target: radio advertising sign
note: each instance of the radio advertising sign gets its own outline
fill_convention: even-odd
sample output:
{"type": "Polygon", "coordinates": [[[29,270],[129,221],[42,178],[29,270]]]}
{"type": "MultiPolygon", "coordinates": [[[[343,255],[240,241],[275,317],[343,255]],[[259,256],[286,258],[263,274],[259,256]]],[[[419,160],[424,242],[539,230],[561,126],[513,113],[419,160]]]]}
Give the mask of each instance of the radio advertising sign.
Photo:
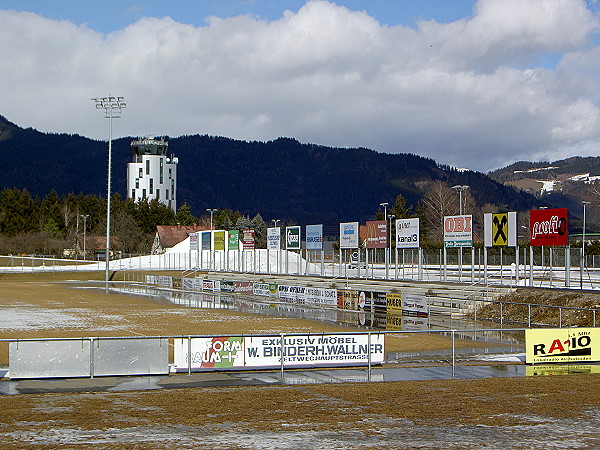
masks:
{"type": "Polygon", "coordinates": [[[323,247],[323,224],[317,225],[306,225],[306,249],[311,250],[321,250],[323,247]]]}
{"type": "Polygon", "coordinates": [[[382,220],[383,221],[366,221],[366,248],[387,248],[387,225],[386,221],[382,220]]]}
{"type": "Polygon", "coordinates": [[[214,231],[213,234],[213,240],[214,250],[219,251],[225,251],[226,232],[222,230],[218,230],[220,231],[214,231]]]}
{"type": "Polygon", "coordinates": [[[301,237],[300,226],[291,226],[286,228],[286,234],[285,239],[286,245],[286,249],[290,249],[292,250],[297,249],[301,249],[301,237]]]}
{"type": "Polygon", "coordinates": [[[229,231],[228,244],[228,250],[238,250],[239,248],[239,231],[237,230],[231,230],[229,231]]]}
{"type": "Polygon", "coordinates": [[[446,248],[467,247],[471,247],[473,242],[472,237],[472,215],[461,215],[457,216],[444,216],[444,243],[446,248]]]}
{"type": "Polygon", "coordinates": [[[420,239],[419,218],[412,218],[408,219],[396,219],[396,248],[419,248],[420,244],[420,239]]]}
{"type": "Polygon", "coordinates": [[[565,208],[559,208],[557,209],[543,209],[530,211],[530,246],[564,246],[568,245],[568,210],[565,208]]]}
{"type": "Polygon", "coordinates": [[[488,213],[484,214],[484,245],[487,247],[517,247],[517,212],[508,212],[506,213],[488,213]]]}
{"type": "Polygon", "coordinates": [[[199,371],[221,369],[276,368],[281,366],[282,360],[289,367],[343,366],[368,364],[370,355],[372,364],[382,364],[384,360],[384,334],[377,334],[358,333],[354,334],[340,334],[280,336],[220,336],[201,338],[192,338],[189,343],[187,338],[174,338],[174,369],[179,372],[188,370],[199,371]]]}
{"type": "Polygon", "coordinates": [[[279,250],[281,241],[281,231],[280,227],[273,227],[267,229],[267,249],[272,250],[279,250]]]}
{"type": "Polygon", "coordinates": [[[204,250],[211,250],[211,232],[209,231],[204,231],[202,232],[201,233],[201,249],[204,250]]]}
{"type": "Polygon", "coordinates": [[[555,329],[525,329],[526,363],[530,364],[558,362],[562,363],[575,362],[583,362],[600,361],[600,328],[559,328],[555,329]]]}
{"type": "Polygon", "coordinates": [[[242,241],[243,249],[246,250],[250,250],[254,249],[255,245],[255,230],[251,229],[246,229],[242,231],[242,241]]]}
{"type": "Polygon", "coordinates": [[[358,222],[350,222],[346,223],[340,223],[340,248],[344,249],[353,249],[359,247],[359,226],[358,222]]]}

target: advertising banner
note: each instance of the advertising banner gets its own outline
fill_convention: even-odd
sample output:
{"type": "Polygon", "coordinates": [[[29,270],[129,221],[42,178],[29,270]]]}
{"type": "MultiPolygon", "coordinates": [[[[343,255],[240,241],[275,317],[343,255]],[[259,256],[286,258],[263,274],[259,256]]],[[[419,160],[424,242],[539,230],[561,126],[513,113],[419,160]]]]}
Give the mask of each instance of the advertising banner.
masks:
{"type": "Polygon", "coordinates": [[[199,233],[195,232],[197,233],[191,233],[189,237],[190,237],[190,251],[197,251],[199,248],[199,233]]]}
{"type": "Polygon", "coordinates": [[[338,308],[346,309],[351,310],[358,310],[358,303],[359,291],[355,290],[338,290],[338,308]]]}
{"type": "Polygon", "coordinates": [[[387,248],[387,226],[386,221],[383,220],[379,221],[366,221],[366,248],[387,248]]]}
{"type": "Polygon", "coordinates": [[[323,224],[317,225],[306,225],[306,249],[311,250],[321,250],[323,247],[322,242],[323,244],[323,224]]]}
{"type": "Polygon", "coordinates": [[[367,333],[358,334],[300,335],[286,337],[274,336],[230,337],[226,336],[188,339],[184,338],[174,339],[174,369],[179,372],[188,370],[188,362],[192,371],[223,369],[254,369],[277,368],[281,366],[281,357],[287,367],[304,367],[366,365],[370,356],[372,364],[382,364],[384,360],[384,334],[371,334],[369,347],[369,337],[367,333]],[[187,351],[191,347],[190,355],[187,351]]]}
{"type": "Polygon", "coordinates": [[[416,295],[417,294],[404,293],[402,296],[402,316],[425,318],[429,318],[429,311],[428,300],[426,296],[416,295]]]}
{"type": "Polygon", "coordinates": [[[228,234],[228,250],[238,250],[239,248],[239,231],[237,230],[230,230],[228,234]]]}
{"type": "Polygon", "coordinates": [[[286,249],[295,250],[301,249],[301,235],[300,226],[291,226],[286,228],[286,234],[285,239],[286,245],[286,249]]]}
{"type": "Polygon", "coordinates": [[[278,285],[278,296],[279,300],[290,303],[303,304],[305,303],[305,292],[306,288],[301,286],[278,285]]]}
{"type": "Polygon", "coordinates": [[[255,248],[255,230],[251,229],[246,229],[242,231],[242,241],[243,249],[246,250],[251,250],[255,248]]]}
{"type": "Polygon", "coordinates": [[[278,250],[282,247],[280,246],[281,240],[281,231],[280,227],[272,227],[267,229],[267,249],[272,250],[278,250]]]}
{"type": "Polygon", "coordinates": [[[245,282],[235,281],[234,284],[234,292],[237,293],[252,294],[253,292],[254,287],[254,283],[250,282],[245,282]]]}
{"type": "Polygon", "coordinates": [[[201,234],[201,249],[204,250],[211,250],[211,232],[209,231],[202,231],[201,234]]]}
{"type": "Polygon", "coordinates": [[[564,246],[568,245],[568,210],[565,208],[559,208],[557,209],[543,209],[530,211],[530,246],[564,246]]]}
{"type": "Polygon", "coordinates": [[[396,293],[388,292],[386,295],[386,309],[388,314],[392,313],[393,314],[402,315],[402,293],[396,293]]]}
{"type": "Polygon", "coordinates": [[[213,236],[214,250],[219,251],[225,251],[226,232],[222,230],[218,230],[220,231],[215,231],[213,232],[213,236]]]}
{"type": "Polygon", "coordinates": [[[525,329],[526,364],[559,362],[560,363],[600,361],[600,328],[558,328],[554,329],[525,329]]]}
{"type": "Polygon", "coordinates": [[[487,247],[517,247],[517,212],[509,212],[507,213],[488,213],[484,214],[484,245],[487,247]]]}
{"type": "Polygon", "coordinates": [[[333,307],[337,306],[337,289],[327,289],[323,288],[307,287],[305,290],[305,304],[314,305],[333,307]]]}
{"type": "Polygon", "coordinates": [[[407,219],[396,219],[396,248],[419,248],[420,244],[420,237],[419,218],[411,218],[407,219]]]}
{"type": "Polygon", "coordinates": [[[359,247],[359,226],[358,222],[351,222],[347,223],[340,223],[340,249],[354,249],[359,247]]]}
{"type": "Polygon", "coordinates": [[[444,243],[446,248],[463,247],[472,247],[472,215],[460,215],[458,216],[444,216],[444,243]]]}

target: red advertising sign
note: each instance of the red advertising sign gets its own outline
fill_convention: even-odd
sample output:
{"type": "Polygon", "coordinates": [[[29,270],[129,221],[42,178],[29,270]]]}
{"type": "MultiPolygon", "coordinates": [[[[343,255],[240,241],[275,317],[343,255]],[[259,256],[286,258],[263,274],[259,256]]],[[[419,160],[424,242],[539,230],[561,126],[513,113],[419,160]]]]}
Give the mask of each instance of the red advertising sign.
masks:
{"type": "Polygon", "coordinates": [[[387,248],[387,230],[386,221],[366,221],[366,248],[387,248]]]}
{"type": "Polygon", "coordinates": [[[557,209],[543,209],[530,211],[530,246],[564,246],[568,245],[568,210],[565,208],[557,209]]]}
{"type": "Polygon", "coordinates": [[[254,249],[255,247],[255,230],[251,229],[247,229],[242,231],[242,239],[243,249],[246,250],[254,249]]]}

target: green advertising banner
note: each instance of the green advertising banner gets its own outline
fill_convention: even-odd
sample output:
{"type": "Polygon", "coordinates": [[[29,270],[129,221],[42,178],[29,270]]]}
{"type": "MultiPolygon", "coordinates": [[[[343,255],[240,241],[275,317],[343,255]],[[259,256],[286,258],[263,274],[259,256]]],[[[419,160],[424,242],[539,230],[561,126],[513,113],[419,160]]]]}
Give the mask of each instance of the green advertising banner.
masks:
{"type": "Polygon", "coordinates": [[[224,251],[225,249],[225,239],[226,239],[225,235],[225,231],[215,231],[213,234],[214,250],[219,251],[224,251]]]}
{"type": "Polygon", "coordinates": [[[237,230],[230,230],[229,233],[228,246],[228,250],[238,250],[239,248],[239,231],[237,230]]]}

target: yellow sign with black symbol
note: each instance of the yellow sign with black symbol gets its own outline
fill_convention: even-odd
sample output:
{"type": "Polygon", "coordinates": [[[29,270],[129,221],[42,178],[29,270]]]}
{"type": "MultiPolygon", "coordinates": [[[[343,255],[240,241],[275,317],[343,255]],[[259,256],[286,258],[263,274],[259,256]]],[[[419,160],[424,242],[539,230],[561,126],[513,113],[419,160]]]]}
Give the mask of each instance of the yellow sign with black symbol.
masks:
{"type": "Polygon", "coordinates": [[[509,220],[508,213],[497,213],[492,215],[492,246],[508,246],[509,240],[509,220]]]}

